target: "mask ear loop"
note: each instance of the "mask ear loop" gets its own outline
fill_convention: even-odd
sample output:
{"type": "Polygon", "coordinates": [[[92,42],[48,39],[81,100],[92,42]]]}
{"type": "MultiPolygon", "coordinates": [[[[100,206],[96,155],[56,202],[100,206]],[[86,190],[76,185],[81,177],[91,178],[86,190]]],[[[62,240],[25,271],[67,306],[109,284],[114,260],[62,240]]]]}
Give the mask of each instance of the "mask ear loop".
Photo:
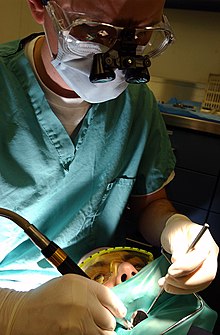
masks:
{"type": "MultiPolygon", "coordinates": [[[[165,334],[169,331],[173,329],[179,325],[186,321],[197,314],[198,313],[203,310],[204,306],[204,302],[201,297],[201,296],[196,293],[193,293],[194,297],[196,298],[200,305],[199,306],[195,311],[189,314],[173,324],[173,325],[170,326],[161,333],[160,334],[160,335],[164,335],[165,334]]],[[[169,258],[165,252],[163,248],[161,248],[161,253],[170,264],[172,264],[169,258]]]]}
{"type": "Polygon", "coordinates": [[[44,24],[42,25],[45,36],[47,43],[46,41],[48,48],[51,59],[52,61],[55,57],[55,56],[52,51],[51,48],[49,39],[46,28],[45,28],[44,24]]]}
{"type": "MultiPolygon", "coordinates": [[[[45,36],[48,47],[48,48],[50,55],[51,59],[54,59],[55,57],[55,56],[52,51],[50,43],[50,40],[48,35],[47,30],[45,27],[45,25],[43,22],[43,29],[45,36]]],[[[53,21],[53,19],[50,11],[48,6],[50,6],[50,4],[48,4],[49,0],[41,0],[42,3],[46,10],[47,14],[51,20],[52,21],[53,21]]],[[[52,22],[53,27],[53,28],[55,32],[54,23],[55,22],[52,22]]]]}
{"type": "MultiPolygon", "coordinates": [[[[60,36],[61,34],[58,23],[57,23],[59,20],[59,17],[56,17],[54,5],[50,3],[50,1],[48,0],[43,1],[42,2],[45,7],[48,17],[50,18],[53,29],[53,33],[57,36],[57,53],[58,51],[60,40],[60,36]]],[[[57,54],[52,51],[50,37],[45,26],[45,24],[43,24],[43,28],[49,51],[51,58],[51,60],[54,60],[57,56],[57,54]]],[[[63,15],[60,19],[61,20],[63,19],[64,13],[63,15]]],[[[57,6],[59,7],[58,4],[57,6]]]]}

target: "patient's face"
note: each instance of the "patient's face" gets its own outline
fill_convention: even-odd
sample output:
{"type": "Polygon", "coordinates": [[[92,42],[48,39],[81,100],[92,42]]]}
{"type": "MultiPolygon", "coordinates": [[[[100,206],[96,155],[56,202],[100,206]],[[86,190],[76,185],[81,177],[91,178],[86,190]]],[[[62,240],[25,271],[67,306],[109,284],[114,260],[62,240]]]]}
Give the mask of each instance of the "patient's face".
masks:
{"type": "Polygon", "coordinates": [[[109,253],[98,255],[85,264],[82,268],[91,279],[96,281],[108,287],[113,287],[127,280],[132,277],[141,270],[144,266],[148,264],[149,260],[148,255],[142,254],[138,252],[132,251],[114,251],[109,253]]]}

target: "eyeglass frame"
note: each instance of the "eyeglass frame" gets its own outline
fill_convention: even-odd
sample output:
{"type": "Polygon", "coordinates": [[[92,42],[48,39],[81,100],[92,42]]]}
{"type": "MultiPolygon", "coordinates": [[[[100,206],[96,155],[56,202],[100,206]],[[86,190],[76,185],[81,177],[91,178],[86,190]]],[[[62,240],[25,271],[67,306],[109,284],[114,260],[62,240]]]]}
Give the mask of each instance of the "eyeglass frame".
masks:
{"type": "MultiPolygon", "coordinates": [[[[55,1],[50,0],[41,2],[44,4],[49,16],[52,18],[55,24],[55,28],[59,34],[61,34],[65,37],[66,41],[70,33],[71,28],[79,26],[83,24],[87,24],[91,26],[93,25],[97,25],[114,29],[117,33],[114,41],[111,45],[108,50],[111,50],[119,39],[121,32],[127,28],[113,25],[108,23],[95,21],[91,18],[85,18],[86,13],[71,12],[78,16],[71,24],[65,26],[62,24],[64,20],[59,20],[56,15],[56,10],[53,4],[55,2],[62,12],[66,21],[68,21],[66,13],[55,1]]],[[[135,32],[142,33],[150,32],[159,31],[164,33],[164,39],[160,46],[146,54],[150,58],[158,56],[171,44],[175,41],[175,38],[172,29],[166,16],[164,14],[161,21],[155,25],[147,26],[143,28],[130,28],[135,30],[135,32]]],[[[146,48],[149,44],[150,38],[147,43],[144,45],[136,44],[146,48]]],[[[70,35],[80,42],[84,41],[79,40],[72,35],[70,35]]],[[[87,40],[83,42],[92,42],[91,40],[87,40]]],[[[102,44],[95,42],[93,43],[102,44]]]]}

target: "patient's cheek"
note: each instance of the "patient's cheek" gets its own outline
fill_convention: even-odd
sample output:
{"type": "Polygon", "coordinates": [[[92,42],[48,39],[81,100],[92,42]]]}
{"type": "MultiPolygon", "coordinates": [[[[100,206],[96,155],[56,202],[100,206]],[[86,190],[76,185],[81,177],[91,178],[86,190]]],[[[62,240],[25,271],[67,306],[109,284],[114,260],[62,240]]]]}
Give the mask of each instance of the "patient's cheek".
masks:
{"type": "Polygon", "coordinates": [[[113,276],[109,278],[108,281],[103,285],[109,288],[111,288],[117,285],[116,281],[116,277],[114,276],[113,276]]]}

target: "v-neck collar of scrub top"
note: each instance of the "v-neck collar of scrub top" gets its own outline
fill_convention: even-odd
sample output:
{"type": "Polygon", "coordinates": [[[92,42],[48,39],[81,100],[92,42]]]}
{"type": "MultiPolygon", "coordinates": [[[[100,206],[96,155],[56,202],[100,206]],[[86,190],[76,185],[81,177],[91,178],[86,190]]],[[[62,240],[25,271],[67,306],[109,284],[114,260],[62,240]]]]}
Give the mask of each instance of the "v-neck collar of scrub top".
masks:
{"type": "Polygon", "coordinates": [[[26,43],[39,34],[34,34],[22,40],[17,45],[14,51],[10,50],[8,55],[17,53],[16,61],[10,64],[11,67],[21,85],[26,93],[29,97],[31,105],[32,105],[39,123],[55,148],[57,150],[60,161],[64,169],[68,170],[70,165],[74,158],[76,152],[82,144],[88,128],[99,105],[100,104],[94,104],[90,106],[82,122],[82,124],[73,142],[60,121],[53,112],[37,79],[32,69],[30,62],[24,55],[24,47],[26,43]],[[22,74],[19,72],[22,71],[22,74]]]}

